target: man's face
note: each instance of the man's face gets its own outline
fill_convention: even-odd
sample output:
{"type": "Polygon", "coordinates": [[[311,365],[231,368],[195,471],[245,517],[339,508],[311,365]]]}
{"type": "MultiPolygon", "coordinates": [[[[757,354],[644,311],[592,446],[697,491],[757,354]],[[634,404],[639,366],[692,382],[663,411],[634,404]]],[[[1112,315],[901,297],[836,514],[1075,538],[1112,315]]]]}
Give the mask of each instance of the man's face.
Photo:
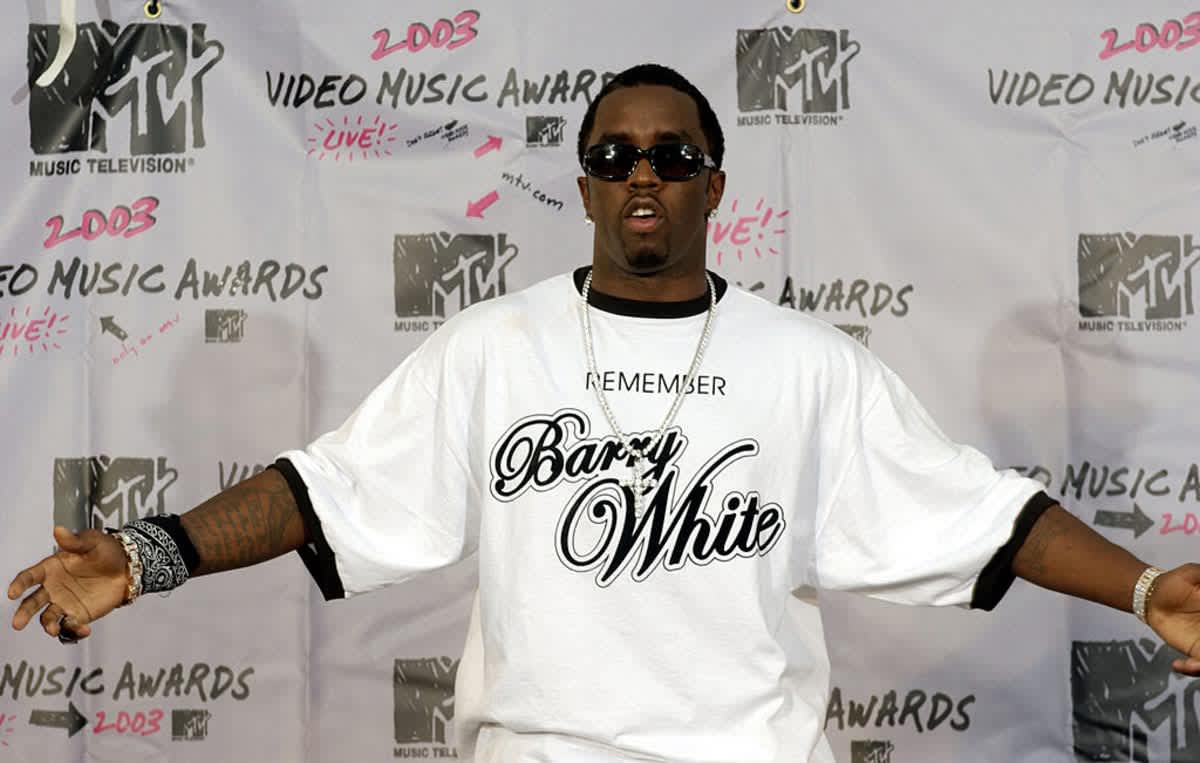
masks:
{"type": "MultiPolygon", "coordinates": [[[[609,181],[586,176],[577,179],[585,209],[595,224],[594,248],[597,254],[604,257],[619,272],[643,277],[680,269],[680,265],[702,267],[705,260],[706,213],[718,205],[724,186],[724,173],[704,168],[698,176],[685,181],[661,181],[643,157],[630,177],[621,181],[609,181]]],[[[689,95],[668,86],[644,85],[615,89],[600,102],[587,146],[603,143],[627,143],[645,149],[661,143],[692,143],[709,152],[710,148],[700,126],[698,110],[689,95]]]]}

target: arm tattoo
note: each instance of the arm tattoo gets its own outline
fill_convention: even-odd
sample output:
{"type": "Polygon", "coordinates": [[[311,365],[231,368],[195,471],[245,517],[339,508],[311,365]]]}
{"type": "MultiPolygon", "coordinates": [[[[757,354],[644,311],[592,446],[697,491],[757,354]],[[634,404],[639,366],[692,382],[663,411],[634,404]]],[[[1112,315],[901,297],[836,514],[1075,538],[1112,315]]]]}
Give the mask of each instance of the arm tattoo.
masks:
{"type": "Polygon", "coordinates": [[[181,517],[184,528],[198,552],[200,563],[195,574],[204,574],[242,567],[268,560],[298,548],[306,541],[303,519],[283,475],[269,469],[222,492],[181,517]]]}

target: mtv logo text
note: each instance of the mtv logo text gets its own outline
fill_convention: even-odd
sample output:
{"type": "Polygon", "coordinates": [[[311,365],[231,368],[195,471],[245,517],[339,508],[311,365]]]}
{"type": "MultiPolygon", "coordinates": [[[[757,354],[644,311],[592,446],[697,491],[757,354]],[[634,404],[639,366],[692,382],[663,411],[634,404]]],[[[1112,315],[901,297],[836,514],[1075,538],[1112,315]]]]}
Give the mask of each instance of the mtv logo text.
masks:
{"type": "Polygon", "coordinates": [[[1086,330],[1165,331],[1181,329],[1185,323],[1184,318],[1195,315],[1195,279],[1200,270],[1200,244],[1191,236],[1125,234],[1081,234],[1078,243],[1079,309],[1082,318],[1080,328],[1086,330]]]}
{"type": "Polygon", "coordinates": [[[566,121],[565,117],[553,116],[526,116],[526,123],[527,147],[556,147],[562,145],[566,121]]]}
{"type": "Polygon", "coordinates": [[[454,717],[454,684],[459,662],[448,657],[417,659],[396,659],[394,665],[394,735],[396,744],[447,744],[447,727],[454,717]]]}
{"type": "Polygon", "coordinates": [[[241,342],[244,336],[246,312],[242,310],[226,309],[210,309],[205,311],[205,329],[204,334],[206,343],[234,343],[241,342]]]}
{"type": "Polygon", "coordinates": [[[856,740],[851,742],[851,763],[891,763],[891,754],[894,750],[893,742],[887,741],[872,741],[856,740]]]}
{"type": "Polygon", "coordinates": [[[91,528],[119,526],[142,517],[166,513],[164,493],[178,478],[177,470],[167,467],[166,458],[112,458],[102,455],[90,458],[55,458],[53,470],[54,522],[76,532],[91,528]]]}
{"type": "Polygon", "coordinates": [[[206,738],[208,731],[208,722],[211,717],[211,712],[204,710],[183,710],[177,709],[172,711],[172,741],[198,741],[206,738]]]}
{"type": "Polygon", "coordinates": [[[129,24],[123,28],[111,20],[80,24],[64,68],[47,87],[38,86],[37,79],[49,68],[61,44],[59,25],[30,24],[27,38],[30,144],[36,155],[89,151],[105,153],[126,150],[130,155],[173,154],[205,146],[203,78],[224,56],[223,44],[207,39],[206,25],[129,24]],[[119,133],[116,127],[128,135],[128,142],[115,145],[119,133]]]}
{"type": "Polygon", "coordinates": [[[506,293],[505,270],[518,254],[518,247],[508,242],[506,234],[454,234],[442,232],[411,235],[396,235],[394,241],[395,307],[397,330],[427,330],[432,327],[429,320],[403,320],[408,319],[448,318],[470,305],[506,293]]]}
{"type": "Polygon", "coordinates": [[[1131,640],[1100,642],[1073,642],[1070,663],[1074,746],[1077,760],[1172,763],[1195,763],[1200,760],[1200,719],[1198,697],[1200,682],[1175,678],[1170,665],[1181,653],[1147,638],[1137,643],[1131,640]]]}
{"type": "Polygon", "coordinates": [[[860,44],[850,39],[848,30],[796,29],[784,26],[770,29],[738,30],[736,47],[738,106],[742,113],[774,111],[811,116],[808,120],[779,115],[773,120],[767,115],[739,118],[738,124],[837,124],[835,114],[850,107],[849,63],[861,50],[860,44]],[[830,115],[822,120],[814,115],[830,115]]]}

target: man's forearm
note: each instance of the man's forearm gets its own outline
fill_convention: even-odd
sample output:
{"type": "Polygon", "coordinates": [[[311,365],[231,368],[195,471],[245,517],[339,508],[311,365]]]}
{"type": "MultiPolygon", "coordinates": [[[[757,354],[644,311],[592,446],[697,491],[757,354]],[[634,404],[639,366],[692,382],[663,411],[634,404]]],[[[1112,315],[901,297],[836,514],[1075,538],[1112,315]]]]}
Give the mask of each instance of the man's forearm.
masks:
{"type": "Polygon", "coordinates": [[[1134,586],[1147,565],[1123,548],[1108,541],[1062,507],[1056,505],[1049,508],[1038,520],[1013,561],[1013,573],[1042,587],[1101,603],[1125,611],[1130,611],[1134,586]]]}
{"type": "Polygon", "coordinates": [[[294,498],[283,476],[276,469],[269,469],[220,493],[181,516],[182,526],[198,552],[200,562],[193,576],[243,567],[268,560],[296,549],[307,541],[303,520],[294,498]]]}

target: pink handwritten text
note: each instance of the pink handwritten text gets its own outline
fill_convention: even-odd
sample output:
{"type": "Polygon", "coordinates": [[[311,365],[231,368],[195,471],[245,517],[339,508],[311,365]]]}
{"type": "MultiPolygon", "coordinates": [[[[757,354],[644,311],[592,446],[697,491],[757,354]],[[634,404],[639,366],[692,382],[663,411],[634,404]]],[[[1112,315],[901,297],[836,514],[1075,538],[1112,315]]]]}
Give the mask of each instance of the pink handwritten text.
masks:
{"type": "Polygon", "coordinates": [[[357,152],[361,158],[393,156],[388,146],[398,139],[392,134],[397,127],[397,123],[388,123],[377,115],[374,120],[364,125],[364,117],[359,115],[353,124],[348,116],[344,116],[341,125],[336,124],[333,120],[326,118],[324,123],[313,123],[318,135],[308,137],[309,149],[306,155],[311,156],[319,152],[317,159],[322,160],[328,155],[332,155],[335,161],[339,161],[344,152],[349,162],[353,160],[357,152]]]}
{"type": "MultiPolygon", "coordinates": [[[[764,241],[767,235],[780,236],[787,232],[783,225],[783,221],[789,214],[788,210],[776,212],[773,207],[767,205],[764,211],[764,199],[760,198],[754,208],[754,213],[739,215],[729,222],[722,222],[718,220],[708,220],[707,233],[712,244],[717,247],[716,258],[717,265],[721,264],[724,254],[722,246],[726,244],[736,248],[737,259],[742,262],[745,253],[743,247],[753,246],[754,254],[761,259],[764,255],[757,242],[764,241]]],[[[768,253],[778,256],[780,251],[771,246],[765,244],[768,253]]],[[[738,210],[738,201],[734,200],[730,211],[736,214],[738,210]]]]}
{"type": "Polygon", "coordinates": [[[1200,10],[1187,16],[1182,20],[1170,19],[1163,23],[1161,28],[1150,22],[1138,23],[1132,38],[1124,43],[1118,45],[1119,33],[1114,27],[1101,32],[1101,38],[1104,42],[1104,47],[1099,56],[1101,61],[1131,50],[1142,53],[1157,49],[1183,51],[1200,43],[1200,10]]]}
{"type": "MultiPolygon", "coordinates": [[[[11,734],[14,730],[11,724],[17,720],[16,716],[11,714],[0,713],[0,734],[11,734]]],[[[9,746],[8,742],[1,738],[0,739],[0,746],[9,746]]]]}
{"type": "Polygon", "coordinates": [[[118,734],[134,734],[142,736],[150,736],[161,731],[161,722],[164,716],[164,711],[160,709],[152,709],[148,711],[139,711],[132,713],[125,711],[117,712],[114,719],[109,722],[107,713],[102,710],[96,711],[96,722],[92,728],[93,734],[100,734],[108,732],[114,732],[118,734]]]}
{"type": "Polygon", "coordinates": [[[370,56],[371,61],[377,61],[389,55],[404,50],[415,53],[429,47],[453,50],[469,43],[479,35],[475,25],[481,16],[478,10],[464,10],[455,16],[453,20],[442,18],[437,20],[431,27],[421,22],[416,22],[409,24],[405,38],[391,45],[391,33],[389,28],[382,28],[373,33],[372,37],[377,43],[370,56]]]}
{"type": "MultiPolygon", "coordinates": [[[[151,344],[155,336],[155,332],[148,332],[136,339],[128,342],[122,342],[120,352],[112,356],[112,364],[116,366],[128,359],[140,357],[141,352],[145,351],[147,346],[151,344]]],[[[181,321],[180,313],[176,313],[173,317],[168,317],[158,327],[158,334],[164,334],[179,325],[181,321]]]]}
{"type": "Polygon", "coordinates": [[[64,325],[70,318],[70,314],[60,314],[47,306],[38,317],[31,317],[31,307],[26,307],[22,315],[18,316],[15,308],[11,308],[7,318],[0,319],[0,358],[10,354],[15,357],[20,355],[23,348],[31,355],[39,348],[43,351],[63,349],[54,338],[67,332],[64,325]],[[11,354],[7,351],[11,345],[11,354]]]}
{"type": "Polygon", "coordinates": [[[50,249],[74,238],[81,238],[86,241],[92,241],[106,234],[111,237],[122,236],[127,239],[145,232],[154,226],[158,220],[152,215],[160,203],[156,197],[142,197],[130,206],[118,205],[107,215],[97,209],[90,209],[84,212],[80,225],[64,233],[65,222],[63,215],[56,215],[48,219],[44,225],[51,230],[43,243],[44,249],[50,249]]]}

